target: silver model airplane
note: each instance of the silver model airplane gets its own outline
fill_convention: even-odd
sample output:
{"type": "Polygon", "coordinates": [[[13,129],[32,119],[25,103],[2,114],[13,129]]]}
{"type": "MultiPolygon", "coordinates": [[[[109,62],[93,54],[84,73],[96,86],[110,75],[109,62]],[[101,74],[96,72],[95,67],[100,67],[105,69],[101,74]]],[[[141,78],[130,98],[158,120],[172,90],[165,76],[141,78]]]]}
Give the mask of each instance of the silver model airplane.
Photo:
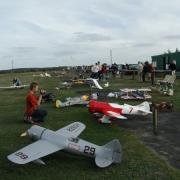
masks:
{"type": "Polygon", "coordinates": [[[60,150],[64,150],[73,153],[77,154],[91,157],[95,158],[95,162],[98,167],[103,168],[108,166],[114,163],[120,163],[122,158],[122,151],[120,142],[116,138],[103,146],[99,146],[89,142],[83,140],[78,138],[78,137],[82,132],[85,128],[85,125],[79,122],[75,122],[61,129],[54,131],[35,125],[28,129],[29,130],[21,135],[22,136],[30,135],[29,136],[37,141],[23,148],[8,156],[7,158],[11,161],[17,164],[25,164],[33,161],[41,164],[45,164],[40,158],[56,152],[60,150]]]}
{"type": "Polygon", "coordinates": [[[55,105],[56,108],[66,107],[78,105],[88,105],[89,103],[89,96],[85,95],[78,97],[72,97],[66,98],[64,102],[60,101],[61,100],[56,100],[55,105]]]}

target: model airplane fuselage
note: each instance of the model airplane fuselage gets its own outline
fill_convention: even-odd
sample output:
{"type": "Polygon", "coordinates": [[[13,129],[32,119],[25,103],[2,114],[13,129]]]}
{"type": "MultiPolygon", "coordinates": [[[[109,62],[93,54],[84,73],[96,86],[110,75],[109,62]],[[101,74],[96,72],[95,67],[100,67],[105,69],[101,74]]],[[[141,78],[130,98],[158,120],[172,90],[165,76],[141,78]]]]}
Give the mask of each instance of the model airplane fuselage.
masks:
{"type": "Polygon", "coordinates": [[[81,132],[85,129],[85,125],[79,122],[75,122],[57,131],[53,131],[36,125],[32,126],[27,132],[30,137],[37,140],[37,141],[14,153],[8,156],[8,159],[13,162],[19,164],[25,164],[34,161],[43,164],[45,163],[39,158],[41,158],[48,155],[60,150],[64,150],[73,153],[91,157],[95,158],[95,162],[97,166],[103,168],[108,166],[114,163],[120,163],[121,161],[122,155],[120,142],[116,139],[115,139],[108,143],[103,146],[99,146],[84,140],[78,138],[81,132]]]}
{"type": "Polygon", "coordinates": [[[101,102],[95,100],[91,100],[89,104],[89,110],[90,112],[95,114],[96,115],[99,113],[103,114],[103,117],[100,119],[98,120],[102,123],[111,123],[111,119],[114,118],[123,119],[127,119],[124,115],[146,115],[151,113],[150,111],[150,107],[148,102],[145,102],[139,105],[135,106],[129,105],[127,104],[121,105],[113,103],[101,102]]]}

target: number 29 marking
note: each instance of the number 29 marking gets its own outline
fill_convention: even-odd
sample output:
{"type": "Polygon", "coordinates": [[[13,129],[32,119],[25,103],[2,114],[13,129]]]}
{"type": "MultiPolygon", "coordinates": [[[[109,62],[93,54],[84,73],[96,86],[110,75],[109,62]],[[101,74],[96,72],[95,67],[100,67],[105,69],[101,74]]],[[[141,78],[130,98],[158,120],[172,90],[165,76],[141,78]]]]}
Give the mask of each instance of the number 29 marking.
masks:
{"type": "Polygon", "coordinates": [[[84,151],[85,154],[94,155],[95,154],[95,150],[97,150],[93,147],[85,146],[84,151]]]}

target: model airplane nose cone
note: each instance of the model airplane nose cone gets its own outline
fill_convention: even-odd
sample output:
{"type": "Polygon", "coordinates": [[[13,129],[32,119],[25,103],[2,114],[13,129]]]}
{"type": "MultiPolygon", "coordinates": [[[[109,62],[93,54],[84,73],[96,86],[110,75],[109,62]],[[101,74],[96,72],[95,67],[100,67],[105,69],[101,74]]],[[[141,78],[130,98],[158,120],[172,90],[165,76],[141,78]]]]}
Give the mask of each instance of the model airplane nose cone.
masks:
{"type": "Polygon", "coordinates": [[[25,132],[23,133],[19,136],[24,137],[28,135],[28,132],[25,132]]]}

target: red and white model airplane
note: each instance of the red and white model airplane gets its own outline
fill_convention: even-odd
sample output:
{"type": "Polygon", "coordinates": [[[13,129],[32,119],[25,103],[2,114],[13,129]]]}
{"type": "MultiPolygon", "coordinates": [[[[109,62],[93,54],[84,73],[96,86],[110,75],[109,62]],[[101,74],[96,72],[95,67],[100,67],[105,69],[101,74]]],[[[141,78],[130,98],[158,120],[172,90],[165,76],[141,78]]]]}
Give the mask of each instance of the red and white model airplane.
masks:
{"type": "Polygon", "coordinates": [[[102,116],[99,120],[100,123],[111,123],[113,119],[114,118],[123,119],[127,119],[124,115],[146,115],[151,114],[149,103],[145,101],[145,102],[136,106],[129,105],[127,104],[121,105],[114,103],[100,102],[95,100],[91,100],[89,104],[89,111],[95,115],[98,116],[102,114],[102,116]]]}

